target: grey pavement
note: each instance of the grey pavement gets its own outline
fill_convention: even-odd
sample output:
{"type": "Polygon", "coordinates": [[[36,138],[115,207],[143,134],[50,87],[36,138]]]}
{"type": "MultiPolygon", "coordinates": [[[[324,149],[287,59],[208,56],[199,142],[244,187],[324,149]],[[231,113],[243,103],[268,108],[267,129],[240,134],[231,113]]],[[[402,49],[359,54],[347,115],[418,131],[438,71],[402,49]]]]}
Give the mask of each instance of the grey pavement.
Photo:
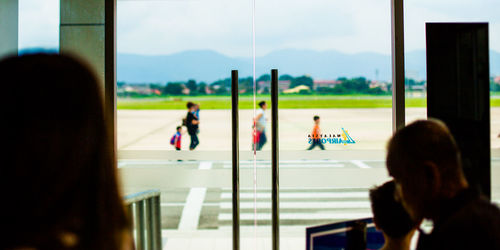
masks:
{"type": "MultiPolygon", "coordinates": [[[[368,190],[371,186],[381,183],[390,178],[386,175],[385,164],[382,160],[316,160],[311,162],[298,160],[289,160],[280,162],[281,182],[288,183],[295,183],[295,186],[286,185],[280,189],[281,226],[309,226],[349,219],[370,216],[370,209],[368,199],[368,190]],[[311,173],[307,175],[287,175],[287,171],[298,171],[311,173]],[[309,182],[304,178],[314,178],[316,185],[302,185],[309,182]],[[348,179],[350,184],[336,182],[337,178],[348,179]],[[366,171],[373,177],[368,183],[366,180],[366,171]],[[294,180],[283,180],[288,177],[295,178],[294,180]],[[325,169],[331,174],[325,176],[325,169]]],[[[189,161],[153,161],[143,162],[136,160],[121,160],[119,164],[125,191],[131,193],[154,187],[160,187],[162,194],[161,198],[162,212],[162,228],[176,230],[218,229],[222,227],[231,225],[231,215],[232,211],[231,202],[232,198],[230,184],[230,180],[216,183],[217,179],[201,181],[199,185],[174,187],[165,183],[176,176],[177,171],[190,170],[194,178],[199,178],[205,175],[196,176],[196,172],[226,172],[226,176],[230,176],[232,166],[230,161],[199,162],[189,161]],[[126,173],[133,170],[150,171],[158,178],[144,178],[144,176],[126,173]],[[193,209],[188,206],[199,206],[193,209]],[[159,183],[153,182],[160,179],[159,183]]],[[[240,166],[240,171],[247,170],[252,173],[255,166],[259,172],[258,186],[255,192],[251,184],[242,188],[240,192],[241,222],[243,226],[251,226],[254,222],[254,210],[256,205],[257,224],[261,226],[270,226],[271,204],[271,189],[262,183],[270,180],[270,161],[262,160],[255,163],[251,161],[241,161],[240,166]]],[[[500,159],[494,159],[491,173],[496,174],[500,172],[500,159]]],[[[498,180],[494,179],[494,200],[500,201],[498,180]]],[[[241,176],[240,179],[253,179],[253,176],[241,176]]]]}

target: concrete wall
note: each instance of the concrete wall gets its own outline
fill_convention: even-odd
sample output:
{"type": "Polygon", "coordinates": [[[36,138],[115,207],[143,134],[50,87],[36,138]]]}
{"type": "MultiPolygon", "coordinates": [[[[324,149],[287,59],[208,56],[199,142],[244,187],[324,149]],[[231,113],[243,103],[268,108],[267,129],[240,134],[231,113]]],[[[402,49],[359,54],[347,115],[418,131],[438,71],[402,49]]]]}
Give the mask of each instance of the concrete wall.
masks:
{"type": "Polygon", "coordinates": [[[60,52],[63,54],[72,54],[79,57],[91,65],[101,81],[102,87],[102,93],[104,93],[105,71],[105,15],[104,0],[60,0],[60,52]]]}
{"type": "Polygon", "coordinates": [[[18,4],[18,0],[0,0],[0,58],[7,55],[13,54],[17,54],[18,48],[18,11],[19,9],[18,4]]]}
{"type": "Polygon", "coordinates": [[[113,139],[116,151],[117,140],[116,135],[116,0],[60,0],[60,53],[76,55],[88,63],[96,73],[101,83],[101,90],[104,101],[104,111],[109,133],[114,137],[113,139]]]}

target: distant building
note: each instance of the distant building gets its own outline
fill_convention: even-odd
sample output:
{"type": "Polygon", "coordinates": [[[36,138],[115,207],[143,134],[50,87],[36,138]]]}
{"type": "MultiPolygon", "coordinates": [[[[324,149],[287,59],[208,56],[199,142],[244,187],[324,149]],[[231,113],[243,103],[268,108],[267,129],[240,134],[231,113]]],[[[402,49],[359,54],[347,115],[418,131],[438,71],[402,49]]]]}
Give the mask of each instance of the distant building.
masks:
{"type": "MultiPolygon", "coordinates": [[[[288,89],[289,89],[291,81],[289,80],[279,80],[278,82],[278,86],[279,92],[282,92],[288,89]]],[[[270,81],[260,81],[258,82],[257,83],[258,89],[258,93],[262,93],[266,87],[267,87],[270,92],[270,81]]]]}
{"type": "Polygon", "coordinates": [[[498,84],[500,84],[500,76],[498,76],[494,78],[494,82],[498,84]]]}
{"type": "Polygon", "coordinates": [[[369,88],[376,88],[378,87],[385,91],[388,91],[388,84],[384,82],[373,81],[369,83],[369,88]]]}
{"type": "Polygon", "coordinates": [[[299,92],[303,90],[307,91],[310,91],[310,88],[308,86],[302,85],[298,85],[300,86],[297,86],[291,89],[284,90],[283,93],[287,94],[294,93],[301,93],[299,92]]]}
{"type": "Polygon", "coordinates": [[[212,94],[215,92],[207,85],[205,88],[206,95],[207,94],[212,94]]]}
{"type": "Polygon", "coordinates": [[[190,93],[190,89],[188,88],[183,84],[181,86],[183,87],[182,94],[189,95],[190,93]]]}
{"type": "Polygon", "coordinates": [[[316,90],[321,87],[324,87],[333,88],[337,85],[342,83],[341,81],[335,80],[314,80],[313,83],[313,89],[316,90]]]}
{"type": "Polygon", "coordinates": [[[143,95],[150,95],[154,93],[155,93],[153,89],[152,90],[148,84],[126,84],[128,85],[123,85],[121,88],[123,93],[135,93],[143,95]]]}
{"type": "Polygon", "coordinates": [[[427,88],[427,83],[423,83],[425,84],[415,85],[409,85],[405,86],[405,95],[408,97],[424,97],[426,96],[427,88]]]}
{"type": "Polygon", "coordinates": [[[414,85],[410,87],[411,90],[422,91],[424,91],[425,93],[426,89],[426,85],[414,85]]]}

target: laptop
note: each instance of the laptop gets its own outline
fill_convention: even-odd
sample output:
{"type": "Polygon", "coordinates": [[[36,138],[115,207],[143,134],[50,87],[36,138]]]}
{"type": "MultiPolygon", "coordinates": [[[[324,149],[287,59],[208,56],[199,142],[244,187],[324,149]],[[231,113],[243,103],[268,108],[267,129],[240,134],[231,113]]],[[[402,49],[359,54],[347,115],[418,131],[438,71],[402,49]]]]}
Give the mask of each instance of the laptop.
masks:
{"type": "Polygon", "coordinates": [[[374,223],[372,218],[359,219],[339,222],[306,228],[306,250],[340,250],[379,249],[384,245],[384,240],[382,232],[376,230],[374,223]]]}

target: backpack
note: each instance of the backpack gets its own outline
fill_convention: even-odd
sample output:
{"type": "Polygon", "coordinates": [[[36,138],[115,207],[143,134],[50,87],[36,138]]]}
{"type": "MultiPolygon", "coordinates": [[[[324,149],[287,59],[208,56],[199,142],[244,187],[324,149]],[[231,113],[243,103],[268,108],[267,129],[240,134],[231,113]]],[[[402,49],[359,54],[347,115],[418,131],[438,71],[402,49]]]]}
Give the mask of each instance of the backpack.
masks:
{"type": "Polygon", "coordinates": [[[176,134],[174,134],[170,140],[170,144],[173,145],[175,144],[176,134]]]}

